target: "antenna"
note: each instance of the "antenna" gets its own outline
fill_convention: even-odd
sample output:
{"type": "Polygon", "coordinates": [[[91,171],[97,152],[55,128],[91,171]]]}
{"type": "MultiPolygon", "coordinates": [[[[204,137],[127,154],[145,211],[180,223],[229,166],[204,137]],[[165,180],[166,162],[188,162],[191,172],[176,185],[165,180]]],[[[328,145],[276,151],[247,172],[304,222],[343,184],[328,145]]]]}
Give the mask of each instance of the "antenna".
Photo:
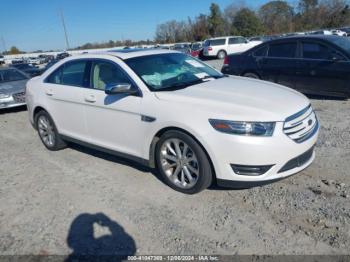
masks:
{"type": "Polygon", "coordinates": [[[66,27],[63,13],[62,9],[61,8],[60,13],[61,18],[64,31],[65,35],[66,46],[66,50],[69,50],[69,43],[67,31],[66,27]]]}

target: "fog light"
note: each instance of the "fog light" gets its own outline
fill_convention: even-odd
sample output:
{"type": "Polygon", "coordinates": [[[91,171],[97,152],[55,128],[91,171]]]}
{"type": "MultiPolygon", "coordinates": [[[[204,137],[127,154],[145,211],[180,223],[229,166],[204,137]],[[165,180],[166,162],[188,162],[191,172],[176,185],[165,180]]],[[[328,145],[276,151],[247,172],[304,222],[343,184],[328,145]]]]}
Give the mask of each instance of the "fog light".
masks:
{"type": "Polygon", "coordinates": [[[257,166],[243,165],[239,165],[231,164],[231,167],[233,170],[237,175],[252,176],[259,176],[264,174],[274,165],[257,166]]]}

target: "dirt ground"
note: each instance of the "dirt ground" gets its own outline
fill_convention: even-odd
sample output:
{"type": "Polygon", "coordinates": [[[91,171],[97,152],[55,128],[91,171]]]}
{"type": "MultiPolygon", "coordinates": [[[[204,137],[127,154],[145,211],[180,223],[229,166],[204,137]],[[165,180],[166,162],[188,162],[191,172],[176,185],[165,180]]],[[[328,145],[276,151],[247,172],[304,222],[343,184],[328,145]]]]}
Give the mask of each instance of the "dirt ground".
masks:
{"type": "Polygon", "coordinates": [[[350,101],[323,99],[310,99],[320,121],[321,131],[317,145],[315,162],[303,172],[274,184],[243,190],[226,189],[214,187],[194,196],[181,194],[164,185],[151,170],[119,158],[78,146],[74,146],[58,152],[50,152],[42,145],[36,132],[30,125],[25,108],[4,111],[0,113],[0,255],[25,254],[126,254],[350,254],[350,101]]]}

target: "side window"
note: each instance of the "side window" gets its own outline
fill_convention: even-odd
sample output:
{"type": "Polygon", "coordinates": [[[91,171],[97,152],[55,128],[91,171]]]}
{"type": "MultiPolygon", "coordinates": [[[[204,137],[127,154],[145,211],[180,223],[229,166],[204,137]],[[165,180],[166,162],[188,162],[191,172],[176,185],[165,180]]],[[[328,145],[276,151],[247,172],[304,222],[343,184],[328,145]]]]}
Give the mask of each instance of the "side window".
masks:
{"type": "Polygon", "coordinates": [[[49,83],[74,86],[83,87],[89,86],[88,85],[88,75],[86,69],[87,65],[87,61],[78,61],[74,62],[68,62],[63,65],[57,69],[47,78],[47,82],[49,83]]]}
{"type": "Polygon", "coordinates": [[[210,40],[210,46],[212,46],[225,45],[226,43],[226,38],[222,38],[224,39],[218,39],[210,40]]]}
{"type": "Polygon", "coordinates": [[[268,55],[269,57],[288,58],[295,58],[296,54],[297,47],[297,43],[295,42],[292,43],[288,43],[272,44],[270,45],[268,55]]]}
{"type": "Polygon", "coordinates": [[[92,67],[91,74],[91,82],[92,88],[97,89],[104,90],[108,86],[114,85],[122,83],[130,83],[130,81],[123,71],[120,69],[115,65],[114,64],[102,61],[96,61],[98,62],[94,62],[92,67]]]}
{"type": "Polygon", "coordinates": [[[255,51],[253,52],[253,56],[258,57],[265,57],[267,53],[267,49],[268,49],[266,45],[264,46],[259,48],[255,51]]]}
{"type": "Polygon", "coordinates": [[[229,45],[235,44],[239,44],[239,42],[238,38],[229,38],[229,45]]]}
{"type": "Polygon", "coordinates": [[[313,59],[330,60],[334,57],[336,57],[341,60],[345,58],[344,57],[336,51],[330,48],[325,45],[319,43],[303,42],[302,45],[302,50],[303,58],[309,59],[313,59]]]}
{"type": "Polygon", "coordinates": [[[46,82],[54,84],[61,84],[62,82],[62,75],[63,67],[65,66],[61,66],[52,73],[49,76],[46,81],[46,82]]]}
{"type": "Polygon", "coordinates": [[[86,61],[79,61],[75,62],[69,62],[64,65],[64,68],[62,72],[62,84],[65,85],[77,86],[82,87],[87,86],[86,82],[87,82],[85,75],[86,77],[86,71],[85,71],[87,63],[86,61]]]}

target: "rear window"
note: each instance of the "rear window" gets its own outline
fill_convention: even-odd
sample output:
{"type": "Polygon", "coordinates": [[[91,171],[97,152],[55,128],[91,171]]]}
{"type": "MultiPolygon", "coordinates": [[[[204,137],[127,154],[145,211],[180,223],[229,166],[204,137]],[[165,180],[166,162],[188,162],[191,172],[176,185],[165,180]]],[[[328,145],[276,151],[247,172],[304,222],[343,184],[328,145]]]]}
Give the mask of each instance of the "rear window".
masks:
{"type": "Polygon", "coordinates": [[[294,43],[288,43],[272,44],[270,45],[268,55],[269,57],[286,58],[295,58],[296,56],[297,44],[296,42],[294,43]]]}

